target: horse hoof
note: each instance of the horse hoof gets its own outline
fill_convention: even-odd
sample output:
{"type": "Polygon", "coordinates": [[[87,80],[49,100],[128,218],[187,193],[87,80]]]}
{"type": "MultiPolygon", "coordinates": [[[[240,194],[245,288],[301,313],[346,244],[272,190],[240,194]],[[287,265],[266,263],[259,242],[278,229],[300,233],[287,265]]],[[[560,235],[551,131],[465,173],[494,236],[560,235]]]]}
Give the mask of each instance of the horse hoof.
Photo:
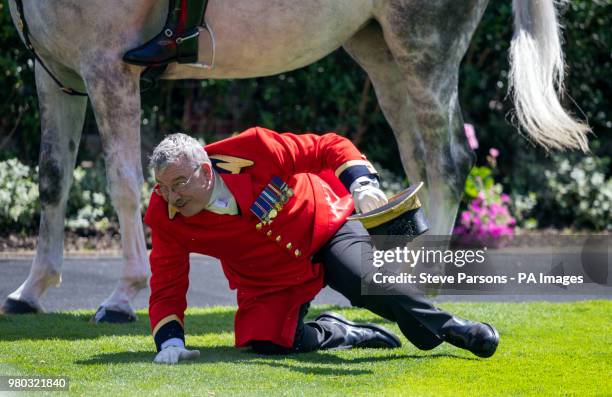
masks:
{"type": "Polygon", "coordinates": [[[99,323],[128,323],[136,321],[136,316],[133,314],[115,310],[111,310],[101,306],[97,311],[91,318],[90,322],[98,324],[99,323]]]}
{"type": "Polygon", "coordinates": [[[0,307],[0,312],[4,314],[32,314],[41,313],[40,309],[25,302],[9,298],[7,298],[5,302],[1,308],[0,307]]]}

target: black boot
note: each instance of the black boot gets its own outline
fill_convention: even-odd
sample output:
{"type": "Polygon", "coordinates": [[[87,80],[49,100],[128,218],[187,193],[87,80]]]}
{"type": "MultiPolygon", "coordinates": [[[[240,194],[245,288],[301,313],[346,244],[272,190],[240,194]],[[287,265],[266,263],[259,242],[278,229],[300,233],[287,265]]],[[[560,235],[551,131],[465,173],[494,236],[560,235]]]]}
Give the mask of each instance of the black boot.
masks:
{"type": "Polygon", "coordinates": [[[453,345],[470,351],[477,356],[485,358],[492,356],[495,352],[499,342],[499,333],[492,325],[485,323],[479,323],[454,317],[445,323],[441,330],[441,339],[453,345]]]}
{"type": "Polygon", "coordinates": [[[323,345],[324,348],[350,348],[354,347],[371,348],[394,348],[401,347],[401,343],[398,337],[388,330],[375,324],[369,323],[356,323],[348,320],[339,314],[331,312],[324,312],[314,320],[318,323],[328,323],[339,329],[338,334],[342,336],[338,338],[337,335],[328,342],[323,345]]]}
{"type": "Polygon", "coordinates": [[[199,32],[198,27],[201,23],[206,6],[207,0],[169,0],[169,11],[164,29],[155,37],[141,46],[127,52],[123,58],[124,62],[141,66],[159,66],[175,61],[182,63],[196,63],[198,56],[198,38],[199,32]]]}

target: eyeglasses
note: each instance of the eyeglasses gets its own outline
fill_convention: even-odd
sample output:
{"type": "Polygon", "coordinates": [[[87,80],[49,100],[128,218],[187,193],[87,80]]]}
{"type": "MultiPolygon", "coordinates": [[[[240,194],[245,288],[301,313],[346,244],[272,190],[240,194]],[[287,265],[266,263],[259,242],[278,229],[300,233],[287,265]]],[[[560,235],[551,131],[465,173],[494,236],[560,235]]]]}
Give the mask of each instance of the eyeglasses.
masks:
{"type": "Polygon", "coordinates": [[[181,194],[187,189],[188,185],[198,169],[202,168],[199,164],[187,179],[187,180],[175,183],[169,188],[165,186],[159,186],[154,188],[154,192],[164,197],[168,197],[171,191],[177,194],[181,194]]]}

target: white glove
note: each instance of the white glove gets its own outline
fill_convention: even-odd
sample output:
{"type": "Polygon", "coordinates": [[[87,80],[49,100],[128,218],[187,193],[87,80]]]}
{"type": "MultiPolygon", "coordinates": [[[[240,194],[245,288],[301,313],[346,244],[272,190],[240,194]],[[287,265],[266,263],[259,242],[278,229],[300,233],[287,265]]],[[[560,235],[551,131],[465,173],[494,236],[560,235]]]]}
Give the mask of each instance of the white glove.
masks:
{"type": "Polygon", "coordinates": [[[182,340],[179,340],[180,343],[172,344],[165,346],[162,345],[162,349],[156,356],[154,360],[155,363],[168,364],[176,364],[182,360],[186,360],[198,358],[200,355],[200,350],[187,350],[184,345],[180,346],[182,344],[182,340]]]}
{"type": "Polygon", "coordinates": [[[350,191],[352,193],[356,210],[360,213],[365,213],[373,210],[387,204],[388,201],[383,191],[379,189],[378,181],[365,176],[364,177],[360,177],[351,184],[350,191]]]}

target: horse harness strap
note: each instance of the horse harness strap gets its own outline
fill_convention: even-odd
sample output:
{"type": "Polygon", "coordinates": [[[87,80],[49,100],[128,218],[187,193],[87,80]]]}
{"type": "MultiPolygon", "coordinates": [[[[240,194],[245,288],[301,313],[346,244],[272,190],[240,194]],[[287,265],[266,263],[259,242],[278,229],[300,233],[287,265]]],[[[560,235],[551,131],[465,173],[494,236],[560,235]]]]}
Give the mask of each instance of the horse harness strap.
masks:
{"type": "Polygon", "coordinates": [[[18,23],[21,30],[27,48],[32,54],[36,60],[43,68],[62,91],[69,95],[80,96],[88,96],[87,93],[80,92],[73,89],[64,85],[49,69],[45,64],[41,58],[36,52],[31,42],[29,35],[29,30],[25,18],[23,6],[23,0],[15,0],[18,12],[18,23]]]}
{"type": "MultiPolygon", "coordinates": [[[[146,66],[144,70],[141,72],[140,79],[141,92],[145,92],[157,86],[157,84],[160,78],[165,72],[169,64],[164,64],[162,65],[152,65],[146,66]]],[[[201,1],[202,13],[202,17],[198,25],[208,31],[211,39],[212,53],[211,65],[206,68],[212,68],[214,64],[215,54],[215,38],[211,28],[207,23],[205,16],[209,0],[198,0],[201,1]]],[[[186,37],[179,38],[175,41],[179,47],[186,40],[192,40],[201,35],[199,30],[194,33],[186,37]]],[[[171,1],[169,4],[170,9],[174,7],[175,3],[171,1]]]]}

